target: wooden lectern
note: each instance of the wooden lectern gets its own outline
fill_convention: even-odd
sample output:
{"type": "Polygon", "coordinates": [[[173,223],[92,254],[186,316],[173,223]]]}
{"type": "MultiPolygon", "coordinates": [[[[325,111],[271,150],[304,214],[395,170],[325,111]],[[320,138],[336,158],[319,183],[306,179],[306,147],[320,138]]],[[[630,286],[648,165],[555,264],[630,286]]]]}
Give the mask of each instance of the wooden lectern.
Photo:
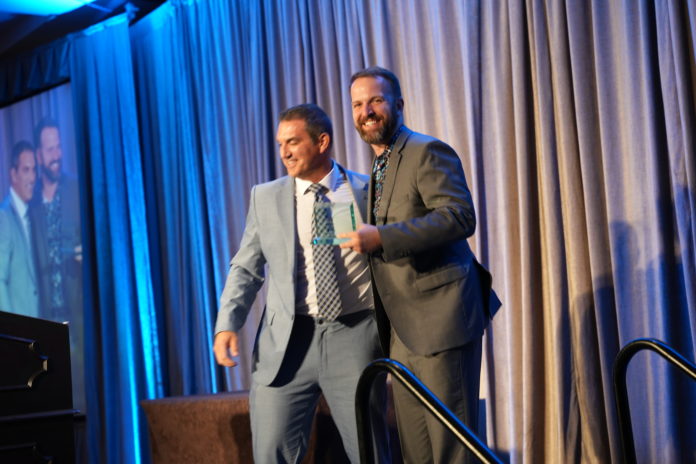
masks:
{"type": "Polygon", "coordinates": [[[75,461],[74,431],[74,421],[77,411],[73,409],[68,325],[0,311],[0,462],[23,463],[71,463],[75,461]]]}

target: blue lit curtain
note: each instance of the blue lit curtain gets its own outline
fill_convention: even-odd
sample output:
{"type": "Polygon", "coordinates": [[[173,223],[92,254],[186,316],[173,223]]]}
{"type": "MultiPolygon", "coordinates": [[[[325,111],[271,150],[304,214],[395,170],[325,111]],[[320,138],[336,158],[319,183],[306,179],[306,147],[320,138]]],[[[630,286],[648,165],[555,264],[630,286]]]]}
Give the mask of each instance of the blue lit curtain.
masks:
{"type": "Polygon", "coordinates": [[[87,366],[86,385],[88,405],[87,424],[90,462],[139,462],[147,444],[147,428],[139,406],[139,400],[163,396],[159,346],[159,331],[153,297],[143,183],[142,165],[127,20],[122,15],[90,29],[74,37],[70,63],[76,126],[76,138],[79,151],[83,224],[83,255],[90,279],[86,279],[85,290],[86,362],[87,366]]]}
{"type": "MultiPolygon", "coordinates": [[[[272,166],[265,155],[273,150],[273,141],[263,135],[272,122],[266,113],[264,96],[253,90],[266,80],[266,72],[235,80],[240,64],[257,48],[242,39],[255,32],[242,30],[248,25],[232,14],[228,2],[192,2],[187,4],[167,3],[131,29],[133,50],[142,133],[142,144],[147,190],[148,223],[151,231],[150,244],[154,259],[157,293],[164,320],[166,347],[164,353],[169,380],[167,387],[170,394],[190,394],[216,391],[223,383],[211,357],[212,335],[218,299],[224,280],[231,245],[240,239],[245,217],[246,193],[253,184],[269,178],[272,166]],[[253,97],[258,98],[256,111],[251,112],[247,109],[253,97]],[[242,147],[255,150],[241,154],[242,147]]],[[[233,388],[240,389],[248,384],[248,367],[231,377],[233,388]]],[[[244,346],[254,341],[250,330],[244,346]]]]}

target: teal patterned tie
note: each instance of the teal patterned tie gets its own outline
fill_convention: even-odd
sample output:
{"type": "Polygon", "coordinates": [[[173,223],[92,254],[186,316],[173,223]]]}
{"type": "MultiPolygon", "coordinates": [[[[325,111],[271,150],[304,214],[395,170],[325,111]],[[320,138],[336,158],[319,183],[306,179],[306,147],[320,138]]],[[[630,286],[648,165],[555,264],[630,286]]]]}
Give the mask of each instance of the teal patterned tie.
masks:
{"type": "MultiPolygon", "coordinates": [[[[337,281],[336,265],[333,245],[312,244],[312,249],[314,265],[318,308],[318,317],[324,318],[329,321],[333,321],[341,312],[341,305],[340,294],[337,281]]],[[[334,235],[333,225],[330,208],[315,208],[312,219],[312,236],[317,237],[330,237],[334,235]]],[[[324,192],[327,188],[319,184],[311,184],[307,190],[315,194],[315,203],[330,203],[324,192]]]]}

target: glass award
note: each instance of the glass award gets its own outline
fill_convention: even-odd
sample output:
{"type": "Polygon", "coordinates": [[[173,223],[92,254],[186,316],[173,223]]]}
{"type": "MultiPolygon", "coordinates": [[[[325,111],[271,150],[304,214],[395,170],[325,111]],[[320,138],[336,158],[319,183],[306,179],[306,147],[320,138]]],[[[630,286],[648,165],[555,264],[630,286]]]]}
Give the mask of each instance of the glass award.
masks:
{"type": "Polygon", "coordinates": [[[324,217],[330,223],[329,227],[325,227],[321,235],[313,237],[312,243],[316,245],[337,245],[348,240],[344,238],[337,238],[337,235],[350,232],[357,230],[357,226],[354,211],[354,206],[352,202],[342,202],[334,203],[324,202],[324,203],[314,203],[314,211],[315,217],[324,217]]]}

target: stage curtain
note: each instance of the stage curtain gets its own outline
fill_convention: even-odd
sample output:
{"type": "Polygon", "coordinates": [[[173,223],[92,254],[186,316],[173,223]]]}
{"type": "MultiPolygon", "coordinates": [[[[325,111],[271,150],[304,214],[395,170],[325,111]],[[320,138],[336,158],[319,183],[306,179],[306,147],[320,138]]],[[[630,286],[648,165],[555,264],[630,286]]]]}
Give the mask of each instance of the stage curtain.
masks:
{"type": "MultiPolygon", "coordinates": [[[[481,2],[481,119],[485,182],[477,197],[485,211],[489,262],[507,305],[494,323],[487,351],[490,399],[490,441],[510,453],[511,462],[620,462],[618,427],[612,384],[612,363],[620,348],[637,337],[653,337],[667,342],[693,362],[696,352],[696,239],[694,223],[696,159],[694,151],[694,3],[661,1],[512,2],[481,2]]],[[[628,382],[638,462],[688,462],[696,452],[696,385],[655,355],[644,351],[629,365],[628,382]]]]}
{"type": "MultiPolygon", "coordinates": [[[[150,242],[155,270],[158,306],[164,318],[166,349],[162,352],[168,374],[167,392],[174,395],[216,392],[226,385],[222,370],[217,368],[212,357],[212,338],[218,302],[233,247],[240,240],[245,220],[248,192],[252,185],[271,178],[272,166],[268,156],[274,149],[273,137],[267,137],[273,122],[266,105],[269,97],[258,91],[270,77],[265,69],[242,76],[243,61],[253,56],[258,60],[257,45],[252,45],[253,27],[231,7],[246,8],[231,2],[172,2],[165,5],[134,26],[131,31],[147,196],[148,222],[151,231],[150,242]]],[[[248,348],[253,342],[259,312],[254,310],[240,339],[245,356],[241,367],[234,370],[229,379],[231,389],[249,388],[248,348]]]]}
{"type": "Polygon", "coordinates": [[[73,37],[70,63],[81,188],[83,220],[83,251],[85,275],[85,342],[87,407],[87,438],[90,462],[140,462],[142,454],[147,461],[147,427],[138,402],[143,399],[161,397],[163,381],[159,359],[159,332],[152,291],[150,259],[144,197],[142,165],[127,20],[123,14],[73,37]]]}
{"type": "MultiPolygon", "coordinates": [[[[156,224],[162,293],[161,312],[167,321],[170,394],[215,390],[221,383],[212,373],[210,329],[227,264],[239,244],[250,185],[283,175],[273,142],[278,111],[293,104],[311,100],[325,108],[335,121],[335,157],[351,169],[367,172],[371,154],[352,128],[348,84],[351,73],[372,63],[389,67],[402,78],[407,125],[446,140],[460,153],[477,206],[478,228],[470,243],[494,275],[494,285],[505,305],[487,333],[483,385],[488,443],[509,462],[606,462],[619,460],[617,421],[611,383],[611,365],[621,346],[638,337],[658,337],[693,359],[695,335],[694,170],[693,2],[606,2],[294,1],[236,2],[203,0],[172,2],[131,28],[146,175],[149,224],[156,224]]],[[[694,435],[693,388],[653,355],[640,355],[628,370],[638,457],[643,462],[680,462],[694,454],[694,435]]],[[[250,352],[262,299],[245,328],[242,365],[230,371],[226,388],[247,387],[250,352]]]]}

